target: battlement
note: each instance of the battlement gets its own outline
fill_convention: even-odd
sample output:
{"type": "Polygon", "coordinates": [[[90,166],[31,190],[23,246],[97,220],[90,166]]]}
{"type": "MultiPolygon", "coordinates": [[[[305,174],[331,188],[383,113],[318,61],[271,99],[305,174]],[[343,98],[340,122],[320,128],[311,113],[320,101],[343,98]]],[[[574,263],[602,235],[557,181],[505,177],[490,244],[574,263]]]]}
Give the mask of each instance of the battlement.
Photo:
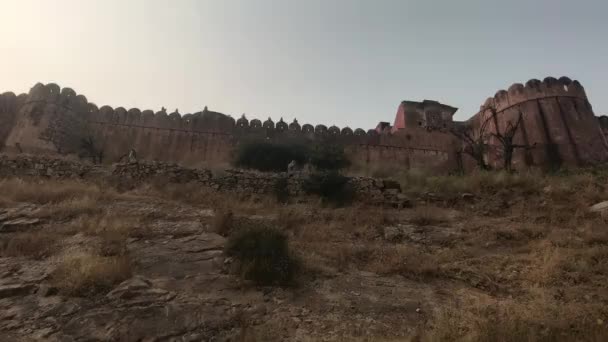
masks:
{"type": "Polygon", "coordinates": [[[352,129],[348,127],[327,126],[322,124],[315,125],[307,124],[302,125],[296,120],[288,124],[281,119],[276,123],[270,118],[263,122],[258,119],[247,120],[244,116],[237,120],[228,115],[217,112],[210,111],[206,108],[200,112],[182,115],[176,112],[169,114],[165,111],[141,110],[137,108],[127,109],[123,107],[114,108],[107,105],[101,107],[89,102],[85,96],[79,95],[71,88],[61,88],[53,83],[45,85],[38,82],[30,91],[28,95],[24,95],[27,99],[25,104],[35,104],[40,103],[53,104],[87,116],[88,120],[96,124],[160,129],[198,133],[236,134],[258,133],[263,130],[267,133],[276,133],[287,132],[331,136],[373,136],[378,134],[375,130],[352,129]]]}
{"type": "Polygon", "coordinates": [[[528,80],[524,85],[520,83],[516,83],[512,85],[506,90],[498,90],[494,96],[487,99],[484,104],[480,107],[480,111],[490,107],[494,108],[497,112],[501,112],[511,107],[516,106],[525,102],[539,99],[555,97],[567,97],[576,98],[587,101],[587,97],[583,86],[577,81],[564,76],[557,79],[553,77],[547,77],[542,81],[535,79],[528,80]]]}
{"type": "MultiPolygon", "coordinates": [[[[93,127],[92,132],[109,160],[117,160],[133,147],[142,158],[164,161],[178,162],[193,166],[203,163],[229,163],[238,144],[251,139],[268,139],[278,143],[296,140],[307,143],[336,144],[343,146],[353,160],[364,165],[371,166],[392,164],[398,167],[422,167],[431,165],[436,169],[448,170],[456,165],[458,143],[449,131],[460,124],[453,121],[452,116],[458,109],[429,99],[421,102],[402,101],[399,106],[394,125],[384,122],[374,129],[366,129],[302,123],[296,121],[249,119],[243,114],[239,119],[207,109],[191,114],[169,113],[165,110],[158,111],[96,105],[70,88],[62,88],[56,84],[37,83],[27,94],[4,93],[0,95],[0,147],[21,152],[48,153],[59,149],[44,134],[61,123],[61,117],[86,119],[93,127]]],[[[499,115],[493,119],[491,130],[497,130],[524,114],[522,129],[515,137],[516,144],[535,146],[532,150],[518,151],[514,160],[515,164],[542,165],[555,156],[566,163],[577,165],[608,159],[608,143],[605,135],[608,118],[595,118],[582,85],[566,77],[557,78],[547,77],[543,81],[531,80],[524,85],[517,83],[486,100],[479,113],[465,123],[473,127],[495,110],[499,115]]]]}

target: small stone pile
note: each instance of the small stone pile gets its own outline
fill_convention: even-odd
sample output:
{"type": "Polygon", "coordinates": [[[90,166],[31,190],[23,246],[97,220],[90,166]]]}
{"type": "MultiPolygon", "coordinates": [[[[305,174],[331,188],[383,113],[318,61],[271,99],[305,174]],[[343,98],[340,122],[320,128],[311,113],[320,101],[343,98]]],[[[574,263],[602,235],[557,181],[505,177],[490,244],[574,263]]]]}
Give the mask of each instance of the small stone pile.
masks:
{"type": "Polygon", "coordinates": [[[410,203],[406,195],[401,192],[401,187],[398,182],[391,180],[378,179],[369,177],[353,177],[350,182],[353,186],[359,200],[373,204],[380,205],[386,205],[398,208],[410,207],[410,203]]]}

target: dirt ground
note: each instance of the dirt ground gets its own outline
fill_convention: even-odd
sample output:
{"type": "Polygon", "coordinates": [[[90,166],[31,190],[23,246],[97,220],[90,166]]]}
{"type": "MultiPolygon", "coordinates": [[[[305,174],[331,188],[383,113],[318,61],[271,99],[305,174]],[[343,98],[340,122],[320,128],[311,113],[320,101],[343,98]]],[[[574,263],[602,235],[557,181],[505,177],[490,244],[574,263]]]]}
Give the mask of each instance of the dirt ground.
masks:
{"type": "Polygon", "coordinates": [[[186,186],[159,189],[148,185],[121,194],[104,185],[75,181],[0,179],[0,341],[484,341],[608,341],[608,225],[605,213],[589,213],[588,206],[608,199],[605,178],[586,175],[549,181],[498,183],[455,190],[444,188],[411,191],[413,208],[399,210],[359,205],[333,209],[314,202],[280,205],[267,198],[218,194],[186,186]],[[218,219],[228,211],[240,222],[260,222],[284,231],[303,266],[293,286],[255,286],[232,272],[233,259],[224,253],[226,238],[217,234],[218,219]]]}

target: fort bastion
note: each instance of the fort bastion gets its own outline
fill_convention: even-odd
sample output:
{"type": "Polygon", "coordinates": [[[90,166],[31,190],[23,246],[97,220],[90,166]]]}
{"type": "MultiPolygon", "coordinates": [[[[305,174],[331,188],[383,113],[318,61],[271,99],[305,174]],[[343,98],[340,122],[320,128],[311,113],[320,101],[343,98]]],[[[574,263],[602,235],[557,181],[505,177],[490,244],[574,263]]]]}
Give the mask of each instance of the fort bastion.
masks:
{"type": "MultiPolygon", "coordinates": [[[[10,93],[0,94],[0,148],[5,152],[56,153],[56,148],[42,137],[44,131],[59,119],[77,115],[89,122],[95,136],[102,142],[106,161],[113,162],[134,148],[139,158],[179,163],[188,166],[205,166],[213,164],[229,164],[237,145],[250,139],[263,139],[277,142],[302,140],[341,145],[356,166],[369,170],[381,168],[420,169],[438,172],[447,172],[472,163],[460,154],[462,144],[450,131],[455,125],[475,127],[485,120],[491,120],[490,129],[497,132],[521,115],[522,124],[515,137],[515,142],[529,147],[524,149],[518,149],[514,158],[515,168],[540,167],[556,163],[565,166],[578,166],[608,161],[608,117],[596,117],[580,83],[564,77],[557,79],[549,77],[542,81],[532,79],[525,84],[516,84],[486,100],[478,112],[465,122],[455,122],[452,118],[457,109],[434,101],[426,100],[421,102],[405,101],[399,104],[392,127],[388,122],[380,122],[375,129],[358,129],[293,122],[238,118],[205,109],[198,113],[184,114],[106,106],[99,107],[70,88],[61,88],[55,84],[36,84],[28,94],[17,95],[10,93]]],[[[491,149],[486,157],[492,165],[499,166],[499,155],[491,149]]]]}

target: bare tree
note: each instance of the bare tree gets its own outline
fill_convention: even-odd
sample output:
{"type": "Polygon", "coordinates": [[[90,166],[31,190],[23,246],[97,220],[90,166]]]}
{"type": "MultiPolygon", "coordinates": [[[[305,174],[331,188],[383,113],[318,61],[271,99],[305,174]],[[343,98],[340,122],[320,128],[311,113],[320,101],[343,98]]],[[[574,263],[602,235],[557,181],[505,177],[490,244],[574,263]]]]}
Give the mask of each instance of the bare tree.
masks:
{"type": "Polygon", "coordinates": [[[92,128],[86,118],[70,111],[66,112],[58,113],[52,118],[47,128],[40,134],[40,139],[51,143],[59,154],[75,154],[82,158],[90,158],[92,162],[97,164],[103,162],[104,153],[102,143],[96,136],[92,128]]]}
{"type": "Polygon", "coordinates": [[[478,167],[483,170],[489,170],[490,166],[486,162],[485,157],[489,147],[487,140],[491,136],[487,129],[491,118],[486,118],[478,127],[474,127],[474,125],[467,125],[453,128],[449,131],[461,141],[462,145],[459,151],[460,154],[464,153],[472,157],[476,162],[478,167]]]}
{"type": "MultiPolygon", "coordinates": [[[[497,127],[496,131],[490,134],[497,139],[500,144],[498,147],[503,160],[503,168],[511,173],[512,169],[512,162],[515,149],[529,149],[535,147],[527,144],[515,144],[514,138],[521,125],[523,117],[523,113],[520,111],[515,123],[509,120],[503,132],[501,132],[497,127]]],[[[492,118],[496,117],[497,114],[495,108],[489,108],[492,113],[492,118]]]]}

